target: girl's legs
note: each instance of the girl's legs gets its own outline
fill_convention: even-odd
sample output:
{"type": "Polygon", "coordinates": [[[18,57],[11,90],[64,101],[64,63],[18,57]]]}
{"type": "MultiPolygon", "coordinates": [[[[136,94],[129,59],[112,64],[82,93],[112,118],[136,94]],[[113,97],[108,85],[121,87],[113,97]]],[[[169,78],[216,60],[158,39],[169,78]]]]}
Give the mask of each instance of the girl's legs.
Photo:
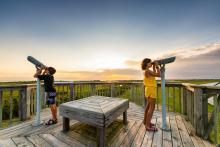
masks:
{"type": "MultiPolygon", "coordinates": [[[[147,100],[147,104],[145,108],[144,118],[143,123],[145,125],[146,125],[147,119],[147,115],[149,108],[150,104],[149,106],[149,101],[147,100]]],[[[144,98],[148,99],[146,97],[144,98]]]]}
{"type": "Polygon", "coordinates": [[[146,125],[145,126],[147,130],[153,131],[157,131],[157,129],[152,127],[151,121],[155,107],[155,99],[151,98],[148,99],[149,103],[149,109],[147,113],[146,125]]]}
{"type": "Polygon", "coordinates": [[[149,126],[153,115],[153,113],[155,109],[155,99],[153,98],[151,98],[151,102],[150,109],[148,115],[149,115],[149,119],[150,121],[149,122],[149,126]]]}

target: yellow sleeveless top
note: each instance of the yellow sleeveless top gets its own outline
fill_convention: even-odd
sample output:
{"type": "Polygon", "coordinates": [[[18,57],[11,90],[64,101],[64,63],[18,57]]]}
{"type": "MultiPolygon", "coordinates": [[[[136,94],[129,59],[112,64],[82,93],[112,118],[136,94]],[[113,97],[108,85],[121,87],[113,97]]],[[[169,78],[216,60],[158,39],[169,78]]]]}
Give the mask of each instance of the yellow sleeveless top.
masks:
{"type": "Polygon", "coordinates": [[[147,87],[157,87],[156,78],[153,76],[147,76],[149,77],[144,76],[143,84],[147,87]]]}

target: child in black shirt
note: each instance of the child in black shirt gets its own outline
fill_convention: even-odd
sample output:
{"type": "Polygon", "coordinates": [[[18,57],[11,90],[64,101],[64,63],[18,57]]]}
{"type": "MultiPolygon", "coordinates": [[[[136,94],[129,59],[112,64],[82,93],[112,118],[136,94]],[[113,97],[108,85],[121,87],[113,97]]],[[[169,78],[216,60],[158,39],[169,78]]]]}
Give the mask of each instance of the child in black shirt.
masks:
{"type": "Polygon", "coordinates": [[[51,67],[46,67],[44,68],[37,68],[37,70],[34,76],[35,78],[39,78],[40,80],[44,80],[45,93],[46,95],[47,101],[47,105],[49,105],[51,110],[52,115],[52,119],[49,120],[46,124],[46,125],[50,125],[58,123],[57,122],[57,109],[55,97],[56,97],[56,89],[54,87],[54,79],[53,75],[55,74],[56,70],[55,68],[51,67]],[[42,70],[44,70],[43,74],[42,71],[42,70]]]}

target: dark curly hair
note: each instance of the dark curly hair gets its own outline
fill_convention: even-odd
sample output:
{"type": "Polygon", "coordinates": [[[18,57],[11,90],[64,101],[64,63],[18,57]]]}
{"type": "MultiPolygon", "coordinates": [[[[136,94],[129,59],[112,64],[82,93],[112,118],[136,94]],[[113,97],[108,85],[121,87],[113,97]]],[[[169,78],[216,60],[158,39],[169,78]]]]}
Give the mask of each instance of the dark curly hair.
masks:
{"type": "Polygon", "coordinates": [[[151,59],[147,58],[143,59],[143,60],[141,64],[141,66],[142,70],[146,70],[146,68],[147,64],[151,62],[151,59]]]}
{"type": "Polygon", "coordinates": [[[55,74],[56,73],[56,69],[52,67],[48,67],[48,70],[51,75],[55,74]]]}

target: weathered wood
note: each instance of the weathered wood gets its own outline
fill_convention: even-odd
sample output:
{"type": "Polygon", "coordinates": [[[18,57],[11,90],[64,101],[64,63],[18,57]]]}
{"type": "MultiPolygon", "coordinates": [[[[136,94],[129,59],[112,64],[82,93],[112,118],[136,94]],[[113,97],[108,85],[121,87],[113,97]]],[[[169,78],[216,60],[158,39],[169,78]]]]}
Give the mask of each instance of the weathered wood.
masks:
{"type": "Polygon", "coordinates": [[[12,120],[13,112],[12,113],[13,107],[13,95],[12,97],[13,92],[14,91],[10,90],[9,95],[9,103],[10,107],[9,105],[10,109],[9,107],[10,111],[9,117],[10,121],[10,126],[12,124],[12,120]]]}
{"type": "Polygon", "coordinates": [[[130,145],[130,143],[131,145],[139,129],[142,122],[143,121],[136,121],[136,122],[129,132],[128,133],[127,135],[120,146],[121,147],[126,147],[130,145]]]}
{"type": "Polygon", "coordinates": [[[181,112],[183,115],[187,115],[187,92],[185,88],[183,86],[182,90],[181,94],[182,92],[181,97],[181,104],[182,104],[181,106],[182,110],[181,108],[181,112]]]}
{"type": "Polygon", "coordinates": [[[133,103],[135,99],[134,89],[134,85],[132,83],[130,86],[130,99],[133,103]]]}
{"type": "Polygon", "coordinates": [[[166,87],[166,100],[167,106],[167,110],[170,111],[170,96],[169,87],[166,87]]]}
{"type": "Polygon", "coordinates": [[[13,142],[11,138],[7,138],[9,139],[5,139],[1,140],[0,138],[0,147],[17,147],[15,143],[13,142]]]}
{"type": "Polygon", "coordinates": [[[40,134],[40,138],[41,137],[45,140],[51,145],[54,147],[68,147],[70,146],[65,143],[59,140],[54,136],[50,134],[40,134]]]}
{"type": "MultiPolygon", "coordinates": [[[[154,136],[154,132],[150,131],[146,131],[145,135],[143,139],[141,147],[151,147],[152,145],[153,138],[154,136]]],[[[152,123],[156,124],[156,120],[154,117],[152,120],[152,123]]]]}
{"type": "Polygon", "coordinates": [[[2,111],[3,113],[2,109],[3,111],[2,106],[2,91],[0,91],[0,129],[2,125],[2,111]]]}
{"type": "Polygon", "coordinates": [[[101,128],[97,128],[97,138],[98,146],[101,147],[105,147],[105,139],[106,141],[105,137],[106,139],[105,132],[105,127],[101,128]]]}
{"type": "Polygon", "coordinates": [[[180,134],[178,129],[175,117],[170,117],[171,131],[172,137],[171,135],[172,139],[172,143],[173,147],[182,147],[183,145],[182,141],[181,140],[180,134]]]}
{"type": "Polygon", "coordinates": [[[60,131],[59,129],[57,132],[51,132],[52,136],[53,135],[58,139],[72,147],[87,147],[85,145],[81,143],[77,140],[69,136],[68,135],[61,132],[60,131]]]}
{"type": "Polygon", "coordinates": [[[70,126],[70,122],[69,118],[63,117],[63,132],[65,132],[69,131],[70,126]]]}
{"type": "Polygon", "coordinates": [[[142,144],[143,139],[145,135],[146,129],[145,130],[145,126],[142,122],[141,125],[137,133],[137,135],[136,135],[132,144],[131,147],[140,147],[142,144]]]}
{"type": "Polygon", "coordinates": [[[13,140],[13,142],[18,146],[24,146],[33,147],[35,146],[31,143],[33,142],[31,142],[25,137],[15,137],[11,139],[13,140]]]}
{"type": "Polygon", "coordinates": [[[204,144],[198,136],[196,136],[196,132],[195,128],[193,128],[192,124],[191,124],[185,121],[187,120],[183,119],[182,120],[190,137],[194,145],[194,146],[205,147],[205,145],[204,144]]]}
{"type": "Polygon", "coordinates": [[[110,115],[105,116],[105,126],[109,126],[110,124],[111,123],[119,116],[126,111],[129,107],[130,106],[126,105],[121,107],[120,107],[117,109],[113,111],[112,112],[110,115]]]}
{"type": "Polygon", "coordinates": [[[93,95],[91,96],[96,95],[96,85],[95,84],[91,84],[91,95],[93,95]]]}
{"type": "Polygon", "coordinates": [[[127,111],[123,112],[123,124],[126,125],[127,125],[127,111]]]}
{"type": "MultiPolygon", "coordinates": [[[[186,122],[179,114],[173,113],[167,113],[170,120],[171,131],[167,135],[162,131],[160,136],[157,132],[152,132],[146,131],[142,123],[144,112],[143,108],[133,103],[129,103],[129,108],[127,112],[128,116],[128,125],[122,125],[122,121],[123,115],[119,117],[121,125],[119,129],[115,130],[111,128],[106,129],[106,140],[106,146],[119,147],[122,143],[122,146],[126,144],[128,146],[140,146],[144,147],[157,146],[165,146],[166,142],[166,138],[169,138],[169,134],[171,133],[172,145],[175,146],[192,146],[198,147],[203,146],[203,144],[207,147],[214,147],[214,145],[207,142],[203,140],[190,131],[186,122]],[[134,125],[137,121],[140,122],[140,125],[134,125]],[[113,136],[109,139],[109,133],[113,136]],[[136,130],[136,134],[134,133],[136,130]]],[[[37,147],[41,142],[42,140],[51,146],[53,145],[52,141],[46,139],[40,136],[41,140],[38,142],[38,137],[34,137],[40,134],[50,134],[54,138],[64,144],[75,147],[80,146],[92,146],[96,147],[97,145],[96,143],[95,130],[93,127],[89,127],[89,125],[77,122],[77,126],[71,122],[76,122],[75,120],[70,122],[70,125],[73,125],[67,133],[63,133],[62,130],[63,125],[62,120],[62,116],[58,116],[58,122],[56,125],[48,126],[44,125],[39,127],[31,127],[31,121],[23,122],[17,126],[3,130],[0,130],[0,140],[4,140],[6,133],[8,137],[29,136],[24,138],[37,147]],[[34,142],[30,137],[36,138],[34,142]]],[[[161,117],[161,112],[155,110],[152,122],[155,123],[157,118],[158,120],[157,128],[161,131],[159,128],[161,124],[161,120],[159,121],[161,117]]],[[[48,120],[50,116],[50,108],[45,110],[41,114],[43,120],[48,120]]]]}
{"type": "Polygon", "coordinates": [[[114,120],[120,115],[123,113],[124,119],[124,123],[126,124],[127,123],[126,112],[129,106],[128,100],[117,98],[102,97],[98,96],[95,96],[91,97],[80,100],[70,102],[60,105],[59,111],[60,113],[64,118],[63,124],[63,128],[64,132],[68,131],[69,129],[69,120],[67,120],[67,118],[71,119],[75,119],[83,122],[96,127],[98,131],[99,138],[98,142],[99,146],[105,146],[105,127],[107,127],[114,120]],[[105,101],[110,103],[107,105],[102,106],[104,101],[105,103],[105,101]]]}
{"type": "MultiPolygon", "coordinates": [[[[163,141],[161,142],[163,142],[163,146],[165,147],[169,147],[172,146],[172,140],[171,135],[171,131],[167,131],[163,130],[163,136],[162,137],[163,141]]],[[[170,128],[170,122],[169,117],[166,117],[167,127],[169,130],[170,128]]]]}
{"type": "Polygon", "coordinates": [[[219,131],[218,128],[219,123],[218,120],[219,112],[218,107],[220,104],[220,100],[217,99],[220,98],[220,95],[218,98],[217,94],[215,97],[214,95],[214,128],[213,126],[214,130],[214,141],[217,145],[218,143],[218,137],[219,139],[218,132],[219,131]]]}
{"type": "Polygon", "coordinates": [[[176,112],[175,106],[177,104],[175,103],[176,99],[175,90],[176,92],[175,87],[173,87],[173,98],[172,96],[173,102],[172,111],[175,112],[176,112]]]}
{"type": "Polygon", "coordinates": [[[176,120],[177,126],[179,130],[179,131],[182,141],[184,147],[191,147],[192,146],[193,147],[194,146],[192,140],[191,140],[189,135],[183,122],[181,117],[180,116],[176,116],[176,120]]]}
{"type": "Polygon", "coordinates": [[[154,132],[154,134],[152,142],[152,147],[157,147],[162,146],[162,131],[160,127],[159,129],[160,126],[161,128],[162,123],[162,118],[157,118],[157,121],[158,127],[159,125],[158,129],[158,131],[154,132]]]}
{"type": "Polygon", "coordinates": [[[204,136],[206,127],[207,125],[208,115],[207,106],[208,102],[207,104],[207,99],[202,99],[204,98],[203,94],[203,90],[198,88],[195,88],[194,93],[194,105],[195,103],[194,108],[194,126],[196,130],[196,133],[200,136],[204,136]]]}
{"type": "Polygon", "coordinates": [[[29,118],[30,116],[30,111],[29,113],[28,108],[30,108],[30,100],[29,102],[26,94],[25,96],[25,90],[21,90],[20,92],[19,107],[19,117],[21,121],[23,121],[29,118]]]}
{"type": "Polygon", "coordinates": [[[37,135],[30,135],[32,136],[28,136],[27,139],[33,144],[34,144],[35,147],[51,147],[53,146],[48,143],[43,139],[37,135]]]}

